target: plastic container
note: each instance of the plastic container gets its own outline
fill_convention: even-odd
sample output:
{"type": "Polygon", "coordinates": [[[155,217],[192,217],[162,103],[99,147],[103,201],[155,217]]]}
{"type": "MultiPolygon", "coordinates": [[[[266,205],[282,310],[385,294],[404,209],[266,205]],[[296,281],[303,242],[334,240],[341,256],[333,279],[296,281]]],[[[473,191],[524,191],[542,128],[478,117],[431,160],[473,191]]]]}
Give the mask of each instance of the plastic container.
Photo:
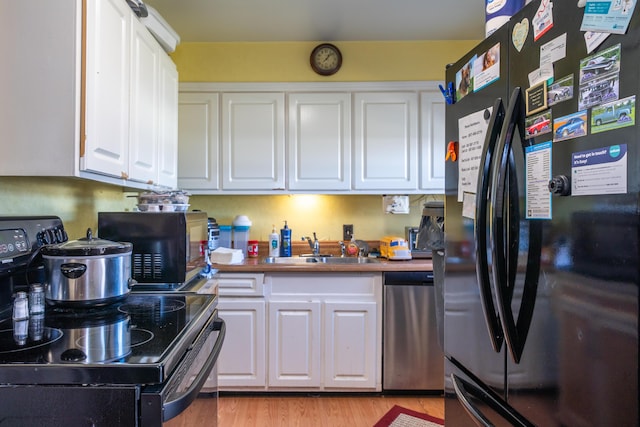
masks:
{"type": "Polygon", "coordinates": [[[253,258],[254,258],[258,257],[259,249],[259,242],[256,240],[249,240],[248,243],[248,257],[253,258]]]}
{"type": "Polygon", "coordinates": [[[220,246],[220,228],[215,218],[208,218],[208,248],[210,252],[216,249],[220,246]]]}
{"type": "Polygon", "coordinates": [[[286,220],[285,223],[284,228],[280,230],[280,257],[292,257],[291,236],[291,230],[288,226],[286,220]]]}
{"type": "Polygon", "coordinates": [[[269,236],[269,256],[272,257],[279,257],[280,255],[280,237],[276,230],[275,225],[273,225],[272,232],[269,236]]]}
{"type": "Polygon", "coordinates": [[[219,225],[219,243],[218,247],[232,248],[232,226],[228,225],[219,225]]]}
{"type": "Polygon", "coordinates": [[[233,226],[233,245],[234,249],[241,249],[245,257],[249,256],[248,255],[248,242],[249,232],[250,226],[233,226]]]}

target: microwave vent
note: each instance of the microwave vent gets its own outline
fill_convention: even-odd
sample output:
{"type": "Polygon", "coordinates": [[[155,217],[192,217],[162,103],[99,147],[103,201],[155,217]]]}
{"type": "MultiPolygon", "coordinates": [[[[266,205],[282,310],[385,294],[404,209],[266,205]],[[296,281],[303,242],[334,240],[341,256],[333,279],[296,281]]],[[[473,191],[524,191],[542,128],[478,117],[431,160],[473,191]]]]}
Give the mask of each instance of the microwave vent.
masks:
{"type": "Polygon", "coordinates": [[[164,263],[162,254],[158,253],[133,253],[133,259],[132,274],[133,278],[139,281],[151,281],[160,280],[163,276],[163,267],[164,263]]]}

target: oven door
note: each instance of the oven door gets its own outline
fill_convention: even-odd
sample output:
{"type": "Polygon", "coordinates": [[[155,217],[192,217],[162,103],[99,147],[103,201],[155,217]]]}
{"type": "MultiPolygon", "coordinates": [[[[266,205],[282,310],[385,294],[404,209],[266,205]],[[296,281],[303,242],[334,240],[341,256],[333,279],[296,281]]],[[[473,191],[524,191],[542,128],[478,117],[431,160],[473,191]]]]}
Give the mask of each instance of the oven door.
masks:
{"type": "MultiPolygon", "coordinates": [[[[173,420],[168,425],[174,424],[183,416],[187,416],[189,412],[183,412],[196,399],[210,375],[218,375],[215,367],[226,333],[226,326],[224,320],[217,317],[217,309],[180,363],[170,375],[169,380],[162,384],[144,387],[141,394],[140,405],[140,423],[141,427],[162,425],[166,421],[173,420]]],[[[217,421],[217,389],[207,389],[208,397],[213,400],[206,406],[211,411],[216,410],[206,420],[217,421]]]]}

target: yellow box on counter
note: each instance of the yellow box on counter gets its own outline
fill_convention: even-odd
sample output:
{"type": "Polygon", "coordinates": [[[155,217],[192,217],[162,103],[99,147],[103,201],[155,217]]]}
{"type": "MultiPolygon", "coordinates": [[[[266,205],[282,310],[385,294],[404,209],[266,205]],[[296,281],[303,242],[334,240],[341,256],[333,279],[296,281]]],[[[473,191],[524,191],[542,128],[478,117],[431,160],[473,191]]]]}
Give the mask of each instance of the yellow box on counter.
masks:
{"type": "Polygon", "coordinates": [[[390,260],[408,260],[412,259],[410,249],[409,251],[408,243],[405,239],[401,237],[389,236],[384,236],[380,241],[380,253],[381,257],[386,258],[390,260]]]}

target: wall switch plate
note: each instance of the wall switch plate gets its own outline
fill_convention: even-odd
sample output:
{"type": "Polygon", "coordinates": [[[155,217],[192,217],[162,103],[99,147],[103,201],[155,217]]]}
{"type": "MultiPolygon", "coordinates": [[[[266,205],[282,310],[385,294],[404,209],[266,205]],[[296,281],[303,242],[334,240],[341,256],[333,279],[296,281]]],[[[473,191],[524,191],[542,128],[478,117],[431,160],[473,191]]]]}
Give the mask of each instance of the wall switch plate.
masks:
{"type": "Polygon", "coordinates": [[[343,224],[343,241],[349,241],[352,239],[353,233],[353,224],[343,224]]]}

